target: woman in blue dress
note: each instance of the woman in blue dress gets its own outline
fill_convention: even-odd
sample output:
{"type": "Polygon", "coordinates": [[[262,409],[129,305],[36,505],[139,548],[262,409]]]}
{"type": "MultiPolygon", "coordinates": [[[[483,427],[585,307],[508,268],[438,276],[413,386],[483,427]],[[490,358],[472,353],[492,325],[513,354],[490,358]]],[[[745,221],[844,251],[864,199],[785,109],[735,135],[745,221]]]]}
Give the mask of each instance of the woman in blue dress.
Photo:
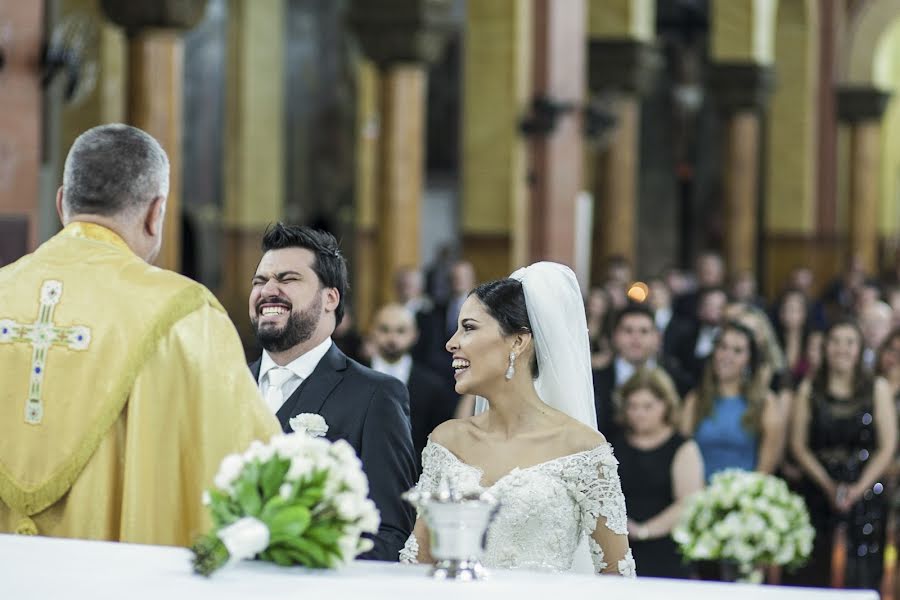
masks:
{"type": "Polygon", "coordinates": [[[783,421],[775,396],[760,375],[760,357],[752,331],[740,323],[732,322],[723,327],[716,341],[713,353],[707,361],[700,386],[686,397],[681,426],[682,435],[693,437],[700,449],[705,467],[705,477],[707,481],[717,472],[730,468],[772,473],[780,461],[785,441],[783,421]]]}

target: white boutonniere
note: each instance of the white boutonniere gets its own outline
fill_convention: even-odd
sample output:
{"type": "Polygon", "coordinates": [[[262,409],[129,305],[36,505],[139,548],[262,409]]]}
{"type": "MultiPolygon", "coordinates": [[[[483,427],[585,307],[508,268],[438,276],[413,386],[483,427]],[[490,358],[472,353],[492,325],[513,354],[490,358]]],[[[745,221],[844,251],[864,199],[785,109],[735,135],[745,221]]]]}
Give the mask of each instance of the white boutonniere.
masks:
{"type": "Polygon", "coordinates": [[[325,420],[321,415],[312,413],[303,413],[289,419],[289,423],[294,432],[305,433],[312,437],[321,437],[325,435],[329,428],[325,420]]]}

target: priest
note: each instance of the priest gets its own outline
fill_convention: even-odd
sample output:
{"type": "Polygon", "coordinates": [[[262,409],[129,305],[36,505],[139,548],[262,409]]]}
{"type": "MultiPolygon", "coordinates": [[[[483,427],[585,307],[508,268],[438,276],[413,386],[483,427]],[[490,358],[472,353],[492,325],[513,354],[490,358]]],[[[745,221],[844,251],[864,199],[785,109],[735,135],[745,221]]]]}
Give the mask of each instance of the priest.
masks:
{"type": "Polygon", "coordinates": [[[246,369],[238,335],[222,307],[206,288],[182,276],[150,265],[160,250],[169,183],[169,160],[157,141],[139,129],[123,125],[105,125],[88,130],[75,141],[67,157],[56,206],[65,228],[35,251],[0,271],[0,532],[186,546],[210,526],[201,498],[223,457],[280,431],[246,369]]]}

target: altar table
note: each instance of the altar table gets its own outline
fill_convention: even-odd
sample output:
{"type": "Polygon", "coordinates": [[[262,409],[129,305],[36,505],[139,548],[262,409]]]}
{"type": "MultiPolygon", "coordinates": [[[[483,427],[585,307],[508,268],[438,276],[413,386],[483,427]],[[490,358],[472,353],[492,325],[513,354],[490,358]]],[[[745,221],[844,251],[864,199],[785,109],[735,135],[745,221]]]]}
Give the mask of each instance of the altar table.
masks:
{"type": "Polygon", "coordinates": [[[299,568],[283,568],[263,562],[242,562],[223,569],[208,579],[192,574],[188,550],[181,548],[6,535],[0,535],[0,600],[143,600],[320,599],[401,600],[485,599],[546,600],[632,600],[657,598],[669,600],[878,600],[877,593],[869,591],[818,590],[770,586],[650,579],[627,580],[616,577],[492,570],[489,581],[473,582],[435,581],[426,576],[428,567],[358,561],[336,571],[316,571],[299,568]]]}

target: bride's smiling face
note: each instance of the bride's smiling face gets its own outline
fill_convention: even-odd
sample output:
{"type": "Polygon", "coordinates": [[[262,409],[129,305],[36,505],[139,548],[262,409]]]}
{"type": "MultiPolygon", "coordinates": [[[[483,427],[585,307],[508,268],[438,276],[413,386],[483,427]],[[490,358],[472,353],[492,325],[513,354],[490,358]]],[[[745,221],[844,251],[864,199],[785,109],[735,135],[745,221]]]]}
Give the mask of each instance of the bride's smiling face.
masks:
{"type": "MultiPolygon", "coordinates": [[[[468,394],[485,395],[490,388],[504,379],[509,363],[509,355],[514,345],[512,336],[505,336],[497,320],[492,317],[484,305],[475,295],[471,295],[462,305],[458,321],[458,329],[446,344],[446,348],[452,355],[456,383],[455,390],[458,394],[468,394]]],[[[526,368],[527,362],[517,358],[516,368],[526,368]]]]}

